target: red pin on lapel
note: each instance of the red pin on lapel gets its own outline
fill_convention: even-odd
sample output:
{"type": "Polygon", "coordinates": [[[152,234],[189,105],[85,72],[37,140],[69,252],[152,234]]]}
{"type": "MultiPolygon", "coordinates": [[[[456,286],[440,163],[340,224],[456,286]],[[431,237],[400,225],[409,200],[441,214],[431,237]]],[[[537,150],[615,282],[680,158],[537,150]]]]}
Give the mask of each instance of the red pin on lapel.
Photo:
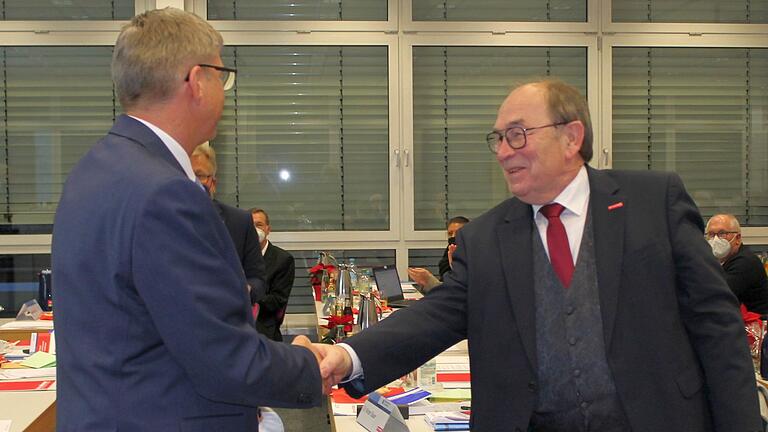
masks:
{"type": "Polygon", "coordinates": [[[608,206],[608,210],[611,211],[620,208],[624,206],[624,203],[622,202],[618,202],[608,206]]]}

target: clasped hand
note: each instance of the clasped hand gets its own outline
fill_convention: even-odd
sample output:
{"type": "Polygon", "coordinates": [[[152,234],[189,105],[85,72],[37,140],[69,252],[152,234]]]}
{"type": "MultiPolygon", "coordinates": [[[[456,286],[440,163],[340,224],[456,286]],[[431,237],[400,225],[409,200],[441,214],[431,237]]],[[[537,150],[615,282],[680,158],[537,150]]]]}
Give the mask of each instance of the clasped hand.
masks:
{"type": "Polygon", "coordinates": [[[311,343],[306,336],[300,335],[293,339],[292,344],[302,346],[312,351],[318,363],[323,383],[323,393],[327,395],[330,394],[332,386],[336,385],[351,374],[352,370],[352,360],[348,352],[339,346],[324,344],[311,343]]]}

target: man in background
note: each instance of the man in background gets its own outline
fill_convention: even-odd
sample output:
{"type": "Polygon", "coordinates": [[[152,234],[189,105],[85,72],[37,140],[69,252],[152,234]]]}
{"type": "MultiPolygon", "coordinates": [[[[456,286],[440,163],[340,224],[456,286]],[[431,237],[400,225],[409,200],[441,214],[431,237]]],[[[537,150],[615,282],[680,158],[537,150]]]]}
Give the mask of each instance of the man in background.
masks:
{"type": "Polygon", "coordinates": [[[221,219],[224,223],[229,233],[243,268],[250,290],[251,298],[260,299],[265,295],[266,291],[265,265],[259,244],[259,239],[248,211],[227,205],[215,199],[217,180],[217,169],[216,154],[214,150],[207,142],[195,148],[190,158],[193,170],[197,178],[206,189],[221,219]]]}
{"type": "Polygon", "coordinates": [[[254,226],[259,234],[260,244],[266,267],[266,295],[259,300],[253,297],[251,301],[259,303],[259,312],[256,324],[257,330],[271,339],[277,341],[283,340],[280,330],[280,326],[283,320],[295,277],[295,259],[290,253],[271,243],[268,239],[271,229],[269,215],[262,209],[254,208],[250,210],[254,226]]]}
{"type": "Polygon", "coordinates": [[[449,220],[446,226],[448,238],[448,244],[441,259],[438,264],[440,276],[439,278],[435,276],[427,269],[418,267],[413,267],[408,269],[408,274],[412,280],[417,283],[421,291],[425,294],[440,283],[443,279],[444,274],[448,272],[450,268],[452,257],[456,247],[455,242],[455,236],[459,229],[469,222],[468,218],[461,216],[457,216],[449,220]]]}
{"type": "Polygon", "coordinates": [[[760,314],[768,314],[768,282],[765,269],[761,261],[742,241],[740,224],[734,215],[724,214],[717,214],[710,218],[706,227],[706,238],[712,248],[713,253],[722,265],[727,283],[740,302],[744,304],[748,311],[760,314]]]}
{"type": "Polygon", "coordinates": [[[338,345],[313,345],[322,360],[321,371],[326,385],[344,380],[346,391],[356,398],[408,372],[464,338],[468,339],[472,387],[472,431],[534,431],[557,432],[759,431],[761,427],[754,371],[737,302],[701,233],[704,227],[699,212],[677,175],[665,172],[596,170],[586,165],[592,156],[592,129],[587,102],[577,89],[556,79],[528,83],[514,89],[503,102],[486,143],[500,165],[512,197],[460,229],[452,269],[441,286],[421,300],[338,345]]]}
{"type": "Polygon", "coordinates": [[[139,14],[123,27],[114,47],[112,74],[116,92],[125,113],[117,118],[111,130],[89,150],[69,173],[55,217],[52,245],[53,269],[56,275],[57,393],[57,431],[257,431],[258,406],[305,407],[320,405],[322,391],[317,360],[306,347],[273,343],[254,330],[244,272],[226,229],[204,189],[198,185],[189,159],[194,147],[213,138],[223,109],[225,93],[234,84],[235,70],[224,66],[220,55],[223,44],[221,35],[199,16],[168,7],[139,14]]]}

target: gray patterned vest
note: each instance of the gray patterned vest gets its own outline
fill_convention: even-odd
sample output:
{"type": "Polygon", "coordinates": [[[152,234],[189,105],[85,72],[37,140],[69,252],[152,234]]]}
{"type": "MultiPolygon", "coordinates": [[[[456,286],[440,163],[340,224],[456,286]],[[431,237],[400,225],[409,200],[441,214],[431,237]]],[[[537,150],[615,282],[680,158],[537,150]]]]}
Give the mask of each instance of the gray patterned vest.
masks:
{"type": "Polygon", "coordinates": [[[534,271],[535,279],[536,331],[539,389],[537,406],[531,421],[532,430],[545,432],[554,431],[570,432],[581,431],[598,432],[629,431],[629,427],[617,395],[612,375],[607,363],[598,290],[591,216],[588,212],[580,248],[570,287],[565,289],[551,266],[539,234],[534,223],[533,236],[534,271]]]}

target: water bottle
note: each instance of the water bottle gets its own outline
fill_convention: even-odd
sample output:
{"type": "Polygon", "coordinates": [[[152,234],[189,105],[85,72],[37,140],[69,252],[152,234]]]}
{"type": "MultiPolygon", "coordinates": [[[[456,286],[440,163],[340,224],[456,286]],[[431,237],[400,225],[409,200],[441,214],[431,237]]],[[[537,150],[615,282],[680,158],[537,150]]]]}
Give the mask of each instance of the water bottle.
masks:
{"type": "Polygon", "coordinates": [[[350,271],[351,285],[353,290],[355,290],[359,289],[358,286],[358,275],[357,271],[355,258],[350,258],[348,268],[350,271]]]}
{"type": "Polygon", "coordinates": [[[417,383],[420,388],[427,390],[434,389],[437,387],[436,370],[436,359],[432,358],[425,363],[418,369],[417,376],[417,383]]]}

